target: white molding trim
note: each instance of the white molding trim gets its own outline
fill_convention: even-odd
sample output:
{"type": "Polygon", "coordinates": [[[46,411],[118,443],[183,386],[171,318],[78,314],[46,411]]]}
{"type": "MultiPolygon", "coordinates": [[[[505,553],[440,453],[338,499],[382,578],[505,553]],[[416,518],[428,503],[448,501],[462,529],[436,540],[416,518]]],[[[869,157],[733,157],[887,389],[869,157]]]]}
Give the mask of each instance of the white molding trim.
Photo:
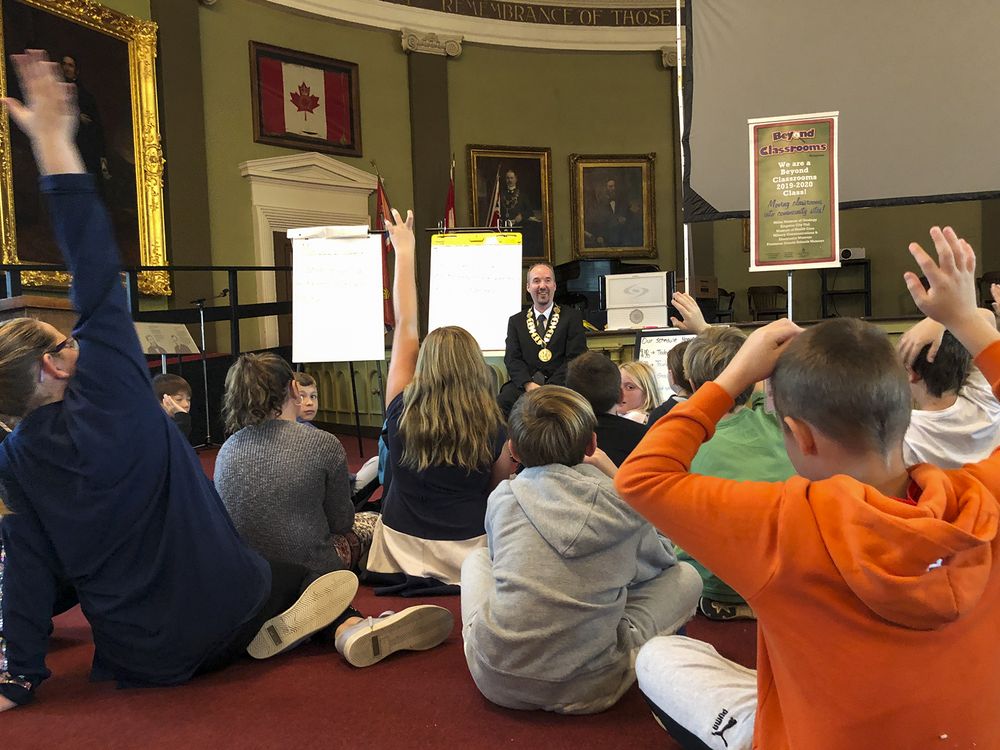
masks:
{"type": "Polygon", "coordinates": [[[451,57],[457,57],[461,55],[463,37],[423,32],[404,28],[400,31],[402,36],[401,43],[404,51],[451,57]]]}
{"type": "MultiPolygon", "coordinates": [[[[409,7],[379,0],[265,0],[270,4],[324,17],[400,32],[404,29],[422,33],[461,37],[467,42],[526,48],[607,51],[659,51],[663,47],[676,48],[675,26],[643,27],[569,26],[502,21],[409,7]]],[[[612,1],[605,4],[611,6],[618,4],[612,1]]],[[[560,0],[565,5],[575,4],[560,0]]]]}
{"type": "MultiPolygon", "coordinates": [[[[297,227],[339,225],[366,225],[370,223],[368,208],[369,195],[376,190],[377,177],[318,152],[303,153],[244,162],[239,165],[241,175],[250,182],[254,251],[256,265],[270,266],[275,264],[273,234],[297,227]]],[[[278,322],[271,318],[258,318],[260,347],[268,348],[278,346],[278,322]]],[[[275,273],[259,271],[256,275],[257,300],[271,301],[276,298],[275,273]]]]}

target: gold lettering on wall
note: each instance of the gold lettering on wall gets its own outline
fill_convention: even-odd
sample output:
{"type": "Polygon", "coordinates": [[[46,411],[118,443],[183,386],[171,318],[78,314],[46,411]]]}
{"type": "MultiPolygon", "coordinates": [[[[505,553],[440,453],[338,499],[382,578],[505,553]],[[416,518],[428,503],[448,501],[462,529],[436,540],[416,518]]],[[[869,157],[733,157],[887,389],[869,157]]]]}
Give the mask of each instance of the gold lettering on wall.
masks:
{"type": "Polygon", "coordinates": [[[650,27],[671,26],[675,25],[676,11],[673,7],[651,5],[647,8],[626,9],[618,8],[590,8],[526,2],[515,0],[384,0],[391,3],[429,10],[484,19],[553,25],[607,27],[650,27]]]}

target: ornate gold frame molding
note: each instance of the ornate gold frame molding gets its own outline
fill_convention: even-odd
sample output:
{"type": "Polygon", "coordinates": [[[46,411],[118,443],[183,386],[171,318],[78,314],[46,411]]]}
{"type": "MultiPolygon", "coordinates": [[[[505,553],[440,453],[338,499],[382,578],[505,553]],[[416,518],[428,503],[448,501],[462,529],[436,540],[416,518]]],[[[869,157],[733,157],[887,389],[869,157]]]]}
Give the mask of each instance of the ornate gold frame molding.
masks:
{"type": "MultiPolygon", "coordinates": [[[[128,48],[138,215],[140,257],[142,265],[167,266],[165,242],[162,185],[164,162],[160,141],[155,73],[157,26],[154,22],[133,17],[108,8],[93,0],[16,0],[22,4],[50,13],[125,42],[128,48]]],[[[0,256],[5,264],[22,263],[17,254],[13,196],[12,162],[9,118],[0,116],[0,256]]],[[[139,274],[139,289],[144,294],[161,296],[171,294],[169,272],[152,271],[139,274]]],[[[23,272],[22,280],[25,285],[68,285],[70,276],[63,272],[32,272],[23,272]]],[[[7,51],[0,36],[0,94],[7,95],[7,51]]],[[[0,5],[0,29],[3,19],[0,5]]]]}

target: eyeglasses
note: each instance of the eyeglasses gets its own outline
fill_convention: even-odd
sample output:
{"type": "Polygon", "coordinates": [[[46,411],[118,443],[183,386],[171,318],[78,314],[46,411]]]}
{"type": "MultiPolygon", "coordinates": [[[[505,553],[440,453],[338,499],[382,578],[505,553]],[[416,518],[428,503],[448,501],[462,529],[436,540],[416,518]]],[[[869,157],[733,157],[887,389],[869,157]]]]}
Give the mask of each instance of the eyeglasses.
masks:
{"type": "Polygon", "coordinates": [[[55,346],[45,350],[42,354],[48,354],[55,355],[66,349],[78,350],[79,345],[76,339],[72,336],[68,336],[55,346]]]}

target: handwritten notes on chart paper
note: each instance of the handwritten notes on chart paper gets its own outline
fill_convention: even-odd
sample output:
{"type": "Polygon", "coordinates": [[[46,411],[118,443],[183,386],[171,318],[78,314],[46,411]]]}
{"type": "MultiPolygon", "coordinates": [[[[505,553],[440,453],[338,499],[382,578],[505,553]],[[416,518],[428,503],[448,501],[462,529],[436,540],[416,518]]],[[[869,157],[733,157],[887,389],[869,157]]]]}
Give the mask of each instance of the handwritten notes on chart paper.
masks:
{"type": "Polygon", "coordinates": [[[380,239],[378,235],[368,236],[366,227],[360,227],[364,235],[351,237],[321,237],[293,239],[292,356],[296,363],[385,360],[385,349],[380,239]]]}
{"type": "Polygon", "coordinates": [[[636,354],[636,359],[648,363],[654,370],[659,391],[659,403],[665,401],[672,393],[671,387],[674,383],[670,377],[667,359],[670,350],[682,342],[696,337],[690,334],[682,334],[679,329],[667,329],[640,333],[636,354]]]}
{"type": "Polygon", "coordinates": [[[521,310],[522,267],[522,237],[520,233],[457,233],[433,235],[432,240],[428,330],[451,325],[463,327],[474,337],[483,351],[504,351],[508,318],[521,310]]]}

